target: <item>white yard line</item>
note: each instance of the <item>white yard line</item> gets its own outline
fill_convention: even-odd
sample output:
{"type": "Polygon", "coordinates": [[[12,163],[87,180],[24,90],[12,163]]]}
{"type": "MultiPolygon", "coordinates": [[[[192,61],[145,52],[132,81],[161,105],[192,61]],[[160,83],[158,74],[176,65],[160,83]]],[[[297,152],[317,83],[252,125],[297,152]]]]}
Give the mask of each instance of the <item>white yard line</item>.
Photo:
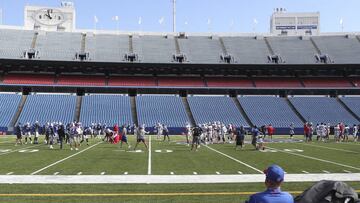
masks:
{"type": "Polygon", "coordinates": [[[101,143],[103,142],[99,142],[95,144],[80,151],[65,158],[55,162],[47,166],[36,171],[30,174],[33,175],[34,175],[44,170],[53,166],[66,160],[71,158],[88,150],[100,144],[101,143]]]}
{"type": "Polygon", "coordinates": [[[316,147],[321,148],[333,150],[347,152],[353,153],[360,154],[360,153],[355,151],[342,149],[335,148],[323,146],[314,144],[315,145],[309,144],[299,143],[295,143],[298,144],[308,146],[316,147]]]}
{"type": "Polygon", "coordinates": [[[1,153],[0,152],[0,156],[3,155],[12,153],[22,150],[31,148],[35,147],[39,147],[39,145],[33,145],[31,146],[30,146],[22,148],[17,149],[12,151],[1,153]]]}
{"type": "Polygon", "coordinates": [[[149,139],[148,154],[149,152],[148,157],[148,175],[151,175],[151,135],[149,135],[149,139]]]}
{"type": "MultiPolygon", "coordinates": [[[[253,183],[259,183],[264,182],[265,176],[262,174],[246,174],[240,175],[237,175],[124,175],[51,175],[0,175],[0,184],[131,184],[138,183],[143,184],[147,183],[152,184],[179,183],[253,183]]],[[[303,174],[286,174],[285,179],[286,182],[316,182],[322,180],[345,181],[360,181],[360,173],[355,173],[351,174],[347,173],[336,173],[328,174],[324,173],[310,174],[303,174]]]]}
{"type": "Polygon", "coordinates": [[[206,145],[202,145],[204,146],[211,150],[220,154],[234,161],[236,161],[236,162],[248,167],[249,168],[250,168],[262,174],[263,174],[263,171],[260,170],[254,167],[239,160],[224,153],[210,147],[206,145]]]}
{"type": "Polygon", "coordinates": [[[360,171],[360,168],[359,168],[352,166],[348,165],[335,162],[327,160],[322,159],[309,156],[304,155],[291,152],[286,151],[279,149],[268,147],[267,148],[279,151],[280,152],[290,154],[292,155],[301,157],[310,159],[323,162],[332,164],[344,167],[355,169],[360,171]]]}

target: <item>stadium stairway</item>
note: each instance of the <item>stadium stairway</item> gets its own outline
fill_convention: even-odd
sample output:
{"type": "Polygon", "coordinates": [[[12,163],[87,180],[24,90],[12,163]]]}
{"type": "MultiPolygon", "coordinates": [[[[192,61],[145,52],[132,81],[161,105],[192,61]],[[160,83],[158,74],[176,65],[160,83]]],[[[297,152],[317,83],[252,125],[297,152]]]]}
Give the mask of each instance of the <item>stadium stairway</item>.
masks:
{"type": "Polygon", "coordinates": [[[236,98],[238,97],[232,97],[233,100],[236,106],[241,113],[243,117],[244,117],[246,121],[250,126],[251,127],[255,126],[254,125],[251,120],[248,116],[243,108],[240,103],[238,99],[236,98]]]}
{"type": "Polygon", "coordinates": [[[289,97],[285,97],[285,99],[288,104],[295,114],[300,118],[303,123],[307,122],[306,121],[306,120],[299,112],[291,102],[288,98],[289,97]]]}
{"type": "Polygon", "coordinates": [[[312,44],[317,52],[317,54],[321,54],[321,51],[315,42],[313,38],[310,37],[310,40],[312,44]]]}
{"type": "Polygon", "coordinates": [[[76,105],[75,109],[74,120],[79,121],[80,119],[81,108],[82,102],[82,96],[77,96],[76,101],[76,105]]]}
{"type": "Polygon", "coordinates": [[[187,97],[182,97],[182,99],[187,115],[190,121],[192,126],[195,126],[196,124],[195,120],[191,111],[189,103],[187,99],[187,97]]]}
{"type": "Polygon", "coordinates": [[[137,114],[136,103],[136,97],[134,96],[130,96],[130,99],[131,109],[133,122],[138,126],[139,125],[138,120],[137,114]]]}
{"type": "Polygon", "coordinates": [[[349,108],[341,99],[337,97],[337,100],[348,112],[360,122],[360,117],[349,108]]]}
{"type": "Polygon", "coordinates": [[[12,119],[8,127],[8,131],[11,132],[13,132],[15,124],[16,124],[19,118],[25,104],[27,99],[27,95],[22,95],[22,97],[19,103],[17,110],[12,119]]]}

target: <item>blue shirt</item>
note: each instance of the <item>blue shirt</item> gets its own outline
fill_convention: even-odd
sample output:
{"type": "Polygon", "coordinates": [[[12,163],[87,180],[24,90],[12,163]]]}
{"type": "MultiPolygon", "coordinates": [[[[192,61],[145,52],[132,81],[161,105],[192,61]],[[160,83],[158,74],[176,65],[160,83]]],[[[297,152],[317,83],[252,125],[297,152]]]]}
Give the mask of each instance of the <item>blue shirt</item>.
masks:
{"type": "Polygon", "coordinates": [[[288,193],[286,192],[282,192],[279,187],[276,189],[267,189],[266,191],[259,193],[253,194],[255,195],[250,196],[250,201],[249,199],[248,203],[294,203],[293,197],[288,193]]]}

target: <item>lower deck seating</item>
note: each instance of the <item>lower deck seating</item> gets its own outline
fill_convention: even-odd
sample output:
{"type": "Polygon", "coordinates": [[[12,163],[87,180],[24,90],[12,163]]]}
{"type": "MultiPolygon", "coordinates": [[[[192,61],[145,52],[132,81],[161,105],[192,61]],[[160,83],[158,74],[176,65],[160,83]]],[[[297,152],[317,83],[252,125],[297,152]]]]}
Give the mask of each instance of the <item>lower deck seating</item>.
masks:
{"type": "Polygon", "coordinates": [[[91,76],[73,75],[61,75],[58,80],[57,84],[60,85],[70,85],[89,86],[105,86],[105,77],[101,76],[91,76]]]}
{"type": "Polygon", "coordinates": [[[157,96],[136,96],[136,103],[137,113],[139,124],[144,124],[148,127],[153,127],[156,123],[160,122],[166,125],[171,128],[181,128],[185,127],[185,123],[189,121],[186,111],[181,98],[177,96],[157,96]]]}
{"type": "Polygon", "coordinates": [[[249,126],[245,119],[243,117],[240,112],[237,108],[232,98],[223,96],[219,97],[220,96],[191,96],[193,97],[188,97],[188,101],[194,118],[197,124],[209,123],[210,122],[219,121],[227,125],[231,123],[237,126],[243,125],[244,126],[249,126]]]}
{"type": "Polygon", "coordinates": [[[324,97],[294,97],[288,98],[302,116],[307,120],[315,124],[324,122],[332,125],[336,124],[340,122],[344,122],[345,124],[352,125],[359,122],[334,98],[324,97]]]}
{"type": "Polygon", "coordinates": [[[359,117],[360,117],[360,97],[356,96],[358,97],[352,96],[345,96],[347,97],[342,97],[340,98],[342,102],[344,102],[347,107],[354,113],[359,117]]]}
{"type": "Polygon", "coordinates": [[[4,79],[3,83],[6,84],[26,84],[45,85],[54,85],[54,75],[49,75],[33,74],[29,75],[23,74],[12,74],[4,76],[4,79]]]}
{"type": "Polygon", "coordinates": [[[292,110],[286,101],[285,98],[281,98],[273,96],[246,96],[242,97],[237,97],[244,110],[254,125],[260,126],[272,124],[273,127],[278,128],[288,128],[292,122],[294,123],[294,127],[302,127],[302,122],[300,118],[299,119],[293,110],[292,110]]]}
{"type": "Polygon", "coordinates": [[[28,95],[25,104],[18,120],[18,122],[24,123],[27,122],[33,123],[38,120],[42,125],[48,122],[57,122],[68,123],[73,121],[75,113],[76,100],[76,96],[66,95],[47,95],[38,94],[34,95],[28,95]]]}
{"type": "Polygon", "coordinates": [[[132,125],[133,123],[131,111],[130,97],[126,96],[114,95],[90,95],[88,96],[84,96],[82,102],[81,109],[80,120],[85,126],[89,126],[92,123],[97,123],[106,124],[111,127],[115,124],[117,124],[120,126],[125,124],[132,125]]]}
{"type": "Polygon", "coordinates": [[[17,110],[19,103],[21,99],[21,95],[13,94],[0,94],[0,131],[4,132],[4,130],[5,132],[17,110]]]}

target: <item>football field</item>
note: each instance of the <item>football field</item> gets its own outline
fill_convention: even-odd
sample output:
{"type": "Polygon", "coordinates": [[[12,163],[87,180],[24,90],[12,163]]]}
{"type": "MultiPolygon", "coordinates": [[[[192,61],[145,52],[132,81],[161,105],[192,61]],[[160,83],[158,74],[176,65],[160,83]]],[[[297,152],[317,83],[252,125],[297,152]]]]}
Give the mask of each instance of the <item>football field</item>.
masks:
{"type": "Polygon", "coordinates": [[[289,141],[287,136],[274,136],[274,142],[266,143],[266,150],[256,151],[253,146],[247,143],[244,149],[235,150],[235,144],[217,144],[203,145],[196,151],[191,151],[183,136],[171,136],[171,142],[156,139],[156,135],[147,136],[148,149],[141,143],[134,151],[135,140],[133,136],[129,136],[130,147],[110,144],[98,139],[91,139],[89,146],[83,144],[78,151],[71,151],[67,144],[62,151],[57,144],[51,149],[41,141],[39,145],[22,145],[14,146],[15,136],[8,136],[0,137],[0,200],[24,201],[60,201],[69,200],[80,202],[86,202],[106,199],[111,202],[117,202],[121,201],[132,202],[150,201],[161,202],[206,201],[210,202],[221,201],[230,202],[247,199],[249,194],[263,190],[264,176],[262,172],[266,167],[272,164],[278,164],[286,171],[285,182],[283,189],[290,191],[295,195],[317,181],[327,179],[345,181],[358,190],[360,189],[360,143],[349,142],[345,143],[321,142],[304,143],[301,136],[297,136],[294,141],[289,141]]]}

